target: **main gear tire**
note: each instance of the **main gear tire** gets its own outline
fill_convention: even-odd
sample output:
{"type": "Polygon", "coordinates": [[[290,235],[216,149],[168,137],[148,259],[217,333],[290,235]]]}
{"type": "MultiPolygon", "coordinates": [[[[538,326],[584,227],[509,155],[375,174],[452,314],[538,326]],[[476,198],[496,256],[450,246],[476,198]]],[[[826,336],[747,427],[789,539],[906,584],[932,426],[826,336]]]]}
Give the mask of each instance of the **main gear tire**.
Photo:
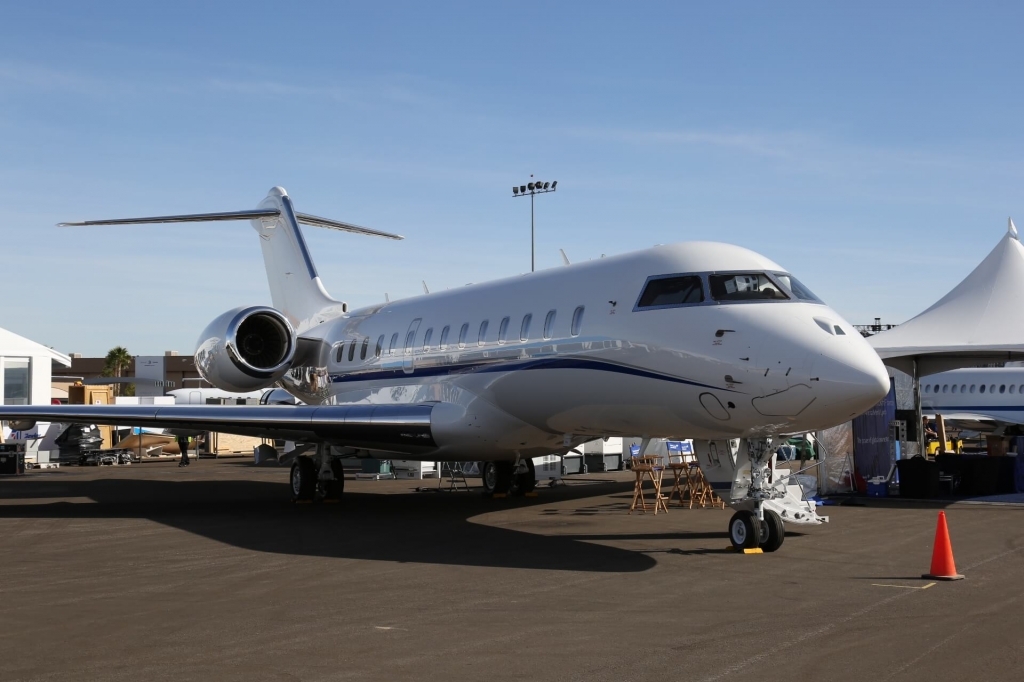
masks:
{"type": "Polygon", "coordinates": [[[317,485],[317,473],[315,464],[309,457],[301,456],[296,458],[291,468],[290,477],[291,488],[294,501],[312,501],[316,495],[317,485]]]}
{"type": "Polygon", "coordinates": [[[330,463],[333,480],[325,481],[325,499],[336,500],[342,499],[345,487],[344,468],[340,459],[334,458],[330,463]]]}

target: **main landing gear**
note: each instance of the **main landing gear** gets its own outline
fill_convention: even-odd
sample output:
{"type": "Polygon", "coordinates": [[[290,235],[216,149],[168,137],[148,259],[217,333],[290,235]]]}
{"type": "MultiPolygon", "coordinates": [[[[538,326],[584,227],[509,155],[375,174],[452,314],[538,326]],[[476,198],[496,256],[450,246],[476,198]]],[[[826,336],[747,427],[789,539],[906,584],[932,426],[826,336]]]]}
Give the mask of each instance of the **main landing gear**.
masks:
{"type": "Polygon", "coordinates": [[[783,494],[771,484],[771,438],[748,439],[747,444],[750,467],[750,482],[747,492],[746,499],[753,502],[753,510],[746,509],[735,512],[729,523],[729,537],[734,548],[738,551],[748,550],[760,548],[763,552],[774,552],[780,548],[785,538],[785,529],[783,520],[774,510],[764,508],[764,501],[775,499],[783,494]]]}
{"type": "Polygon", "coordinates": [[[344,472],[341,459],[330,456],[330,447],[325,444],[319,444],[316,456],[298,456],[293,463],[290,474],[290,481],[293,498],[295,502],[310,502],[316,499],[337,501],[342,498],[344,490],[344,472]]]}
{"type": "Polygon", "coordinates": [[[498,494],[513,495],[524,495],[533,491],[536,485],[536,476],[535,469],[532,459],[526,458],[517,462],[484,462],[481,474],[485,494],[492,495],[498,494]]]}

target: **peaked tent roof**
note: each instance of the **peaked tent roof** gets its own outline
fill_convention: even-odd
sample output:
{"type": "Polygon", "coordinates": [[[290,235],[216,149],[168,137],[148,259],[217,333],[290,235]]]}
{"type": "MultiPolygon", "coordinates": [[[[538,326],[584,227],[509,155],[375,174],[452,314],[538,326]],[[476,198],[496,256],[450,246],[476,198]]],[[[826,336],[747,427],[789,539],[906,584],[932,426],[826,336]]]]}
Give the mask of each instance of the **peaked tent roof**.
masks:
{"type": "Polygon", "coordinates": [[[1024,246],[1020,242],[1012,219],[1008,224],[1008,232],[982,262],[961,282],[940,300],[912,319],[888,331],[872,336],[868,340],[886,364],[913,375],[913,362],[918,362],[917,375],[922,376],[959,367],[978,365],[982,363],[1024,358],[1024,316],[1021,304],[1024,299],[1024,246]]]}
{"type": "Polygon", "coordinates": [[[35,357],[48,356],[53,361],[67,367],[71,367],[71,360],[69,356],[42,345],[5,329],[0,328],[0,355],[9,356],[31,356],[35,357]]]}

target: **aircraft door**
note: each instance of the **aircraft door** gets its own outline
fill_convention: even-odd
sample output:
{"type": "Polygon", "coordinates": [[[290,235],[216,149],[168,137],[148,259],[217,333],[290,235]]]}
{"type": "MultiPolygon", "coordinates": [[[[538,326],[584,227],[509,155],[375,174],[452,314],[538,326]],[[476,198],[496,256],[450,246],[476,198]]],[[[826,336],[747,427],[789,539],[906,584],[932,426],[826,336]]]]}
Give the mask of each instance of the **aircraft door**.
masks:
{"type": "Polygon", "coordinates": [[[414,369],[414,351],[416,338],[421,321],[421,318],[416,318],[411,323],[406,334],[403,355],[403,372],[410,375],[414,369]]]}

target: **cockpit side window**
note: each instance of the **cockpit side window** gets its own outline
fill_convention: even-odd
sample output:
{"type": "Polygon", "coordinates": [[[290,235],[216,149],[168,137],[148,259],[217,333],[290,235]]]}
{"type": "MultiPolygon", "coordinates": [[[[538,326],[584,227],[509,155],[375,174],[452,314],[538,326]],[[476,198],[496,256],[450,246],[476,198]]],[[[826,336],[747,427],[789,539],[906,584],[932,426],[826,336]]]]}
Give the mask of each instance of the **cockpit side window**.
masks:
{"type": "Polygon", "coordinates": [[[788,300],[789,296],[764,273],[739,273],[735,274],[709,275],[709,282],[712,299],[719,302],[742,301],[779,301],[788,300]]]}
{"type": "Polygon", "coordinates": [[[775,276],[794,298],[801,300],[820,302],[820,299],[816,296],[804,285],[791,275],[787,273],[773,273],[775,276]]]}
{"type": "Polygon", "coordinates": [[[643,292],[637,305],[638,309],[703,303],[704,297],[703,287],[700,276],[695,275],[661,277],[649,280],[643,292]]]}

